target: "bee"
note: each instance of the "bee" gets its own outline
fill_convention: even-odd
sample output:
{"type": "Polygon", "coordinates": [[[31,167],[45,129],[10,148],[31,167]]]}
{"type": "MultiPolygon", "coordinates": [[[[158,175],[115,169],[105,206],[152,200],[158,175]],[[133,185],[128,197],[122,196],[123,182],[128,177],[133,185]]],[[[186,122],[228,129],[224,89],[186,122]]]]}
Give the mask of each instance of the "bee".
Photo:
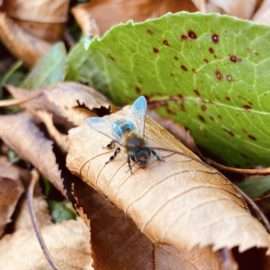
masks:
{"type": "Polygon", "coordinates": [[[159,161],[163,161],[159,156],[152,148],[148,147],[144,137],[145,122],[145,118],[147,111],[147,102],[145,96],[141,96],[136,99],[127,112],[126,117],[121,119],[118,119],[114,121],[109,120],[108,116],[98,117],[91,117],[86,120],[88,125],[100,133],[110,138],[111,142],[106,146],[109,149],[114,150],[113,154],[106,163],[107,164],[113,161],[121,151],[121,147],[125,149],[127,154],[127,161],[131,174],[132,172],[132,165],[134,164],[141,168],[146,168],[152,156],[153,156],[159,161]]]}

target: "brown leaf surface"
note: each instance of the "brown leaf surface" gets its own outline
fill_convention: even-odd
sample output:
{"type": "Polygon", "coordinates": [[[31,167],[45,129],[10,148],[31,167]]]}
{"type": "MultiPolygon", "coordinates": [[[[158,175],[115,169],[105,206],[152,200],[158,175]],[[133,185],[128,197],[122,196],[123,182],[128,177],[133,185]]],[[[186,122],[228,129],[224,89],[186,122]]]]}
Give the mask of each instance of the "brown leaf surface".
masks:
{"type": "Polygon", "coordinates": [[[4,8],[8,15],[13,18],[22,20],[35,22],[42,23],[65,23],[67,20],[69,1],[67,0],[53,0],[55,1],[47,0],[38,0],[40,1],[34,0],[4,0],[4,8]]]}
{"type": "MultiPolygon", "coordinates": [[[[53,114],[56,118],[60,118],[63,121],[67,120],[75,125],[79,125],[88,117],[102,111],[109,113],[111,108],[111,105],[105,97],[90,87],[78,83],[70,82],[57,83],[55,86],[45,89],[39,91],[43,94],[21,105],[32,113],[38,110],[45,110],[53,114]]],[[[27,98],[31,99],[32,97],[37,95],[37,91],[33,92],[11,86],[8,86],[8,90],[14,97],[19,99],[23,98],[27,98]]]]}
{"type": "Polygon", "coordinates": [[[20,174],[19,169],[13,166],[7,161],[3,159],[0,159],[0,237],[3,234],[5,226],[11,221],[11,217],[16,207],[17,203],[23,192],[23,186],[20,180],[20,174]]]}
{"type": "MultiPolygon", "coordinates": [[[[72,270],[76,269],[85,270],[93,270],[92,264],[89,229],[80,219],[76,220],[71,220],[56,224],[51,223],[47,214],[46,204],[44,200],[40,198],[33,200],[38,217],[42,235],[53,259],[56,265],[62,270],[72,270]]],[[[24,209],[21,215],[20,225],[15,227],[18,229],[13,234],[7,235],[0,240],[0,269],[11,270],[17,269],[24,270],[34,269],[43,270],[49,269],[49,266],[44,257],[28,219],[29,214],[24,209]]]]}
{"type": "Polygon", "coordinates": [[[183,250],[179,252],[174,248],[167,246],[159,246],[155,247],[145,235],[140,232],[132,220],[125,215],[122,211],[113,205],[104,197],[85,184],[80,182],[75,182],[73,195],[77,198],[77,204],[80,207],[79,212],[83,211],[83,217],[85,214],[91,219],[92,247],[94,255],[95,269],[102,270],[142,270],[195,270],[223,270],[219,256],[208,248],[195,248],[191,251],[183,250]]]}
{"type": "Polygon", "coordinates": [[[0,12],[0,38],[4,45],[18,58],[24,61],[28,65],[33,65],[37,60],[37,59],[48,51],[50,47],[49,43],[41,39],[30,34],[19,26],[3,12],[0,12]]]}
{"type": "MultiPolygon", "coordinates": [[[[112,153],[102,147],[109,143],[109,139],[93,130],[86,124],[70,131],[70,148],[67,158],[67,165],[74,174],[80,175],[90,185],[99,192],[104,194],[118,207],[131,217],[141,231],[149,237],[153,242],[171,245],[179,250],[193,247],[197,245],[204,246],[212,245],[214,249],[229,248],[239,245],[239,250],[243,251],[252,247],[270,247],[269,235],[258,221],[251,216],[244,201],[227,179],[214,169],[206,165],[197,157],[164,130],[148,118],[146,129],[146,137],[149,144],[179,151],[184,155],[168,154],[164,162],[153,161],[146,170],[137,169],[130,175],[124,154],[106,166],[103,166],[112,153]]],[[[122,111],[112,115],[112,119],[124,117],[126,111],[122,111]]]]}
{"type": "Polygon", "coordinates": [[[41,56],[47,52],[52,42],[59,40],[62,37],[64,29],[64,24],[67,20],[68,14],[69,0],[38,0],[40,1],[32,0],[5,0],[0,15],[0,38],[3,43],[16,57],[24,61],[29,66],[33,65],[37,60],[41,56]]]}
{"type": "Polygon", "coordinates": [[[87,33],[92,30],[89,27],[89,23],[91,23],[91,20],[95,20],[99,29],[102,34],[107,30],[113,25],[132,19],[136,21],[141,21],[151,17],[157,17],[170,11],[174,12],[182,10],[195,11],[196,9],[192,3],[188,0],[181,0],[183,1],[175,0],[167,1],[145,0],[130,1],[120,0],[121,1],[105,0],[101,1],[97,0],[91,0],[91,2],[85,4],[81,4],[76,6],[71,10],[76,20],[83,30],[87,33]]]}
{"type": "Polygon", "coordinates": [[[266,24],[270,25],[270,0],[264,0],[261,5],[260,7],[255,14],[253,18],[253,20],[259,23],[266,24]]]}
{"type": "Polygon", "coordinates": [[[23,159],[32,163],[43,175],[49,179],[54,186],[64,194],[63,182],[61,177],[61,173],[56,162],[55,155],[53,151],[53,142],[45,137],[41,131],[35,124],[30,116],[23,113],[7,116],[0,116],[0,138],[11,148],[23,159]]]}

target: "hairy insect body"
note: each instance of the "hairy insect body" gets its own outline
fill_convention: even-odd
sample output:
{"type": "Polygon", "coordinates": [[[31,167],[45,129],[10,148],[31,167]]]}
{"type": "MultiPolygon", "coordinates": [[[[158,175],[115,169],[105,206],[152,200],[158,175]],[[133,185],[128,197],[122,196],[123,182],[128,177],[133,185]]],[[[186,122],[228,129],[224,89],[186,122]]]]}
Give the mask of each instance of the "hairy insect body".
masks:
{"type": "Polygon", "coordinates": [[[132,172],[132,162],[137,165],[141,168],[146,168],[149,161],[152,155],[158,160],[161,160],[155,151],[146,145],[144,138],[144,125],[147,108],[147,103],[145,97],[141,96],[142,97],[137,98],[127,113],[127,118],[118,119],[112,122],[106,117],[92,117],[87,120],[88,124],[93,128],[102,134],[112,139],[112,141],[106,147],[110,149],[115,149],[113,154],[106,163],[107,164],[115,159],[120,152],[121,148],[125,148],[127,154],[127,158],[128,166],[132,172]],[[117,143],[119,145],[116,147],[117,143]]]}
{"type": "Polygon", "coordinates": [[[141,168],[145,168],[147,165],[149,160],[150,160],[152,152],[145,144],[145,143],[144,139],[140,137],[136,134],[133,132],[129,132],[129,133],[125,135],[125,145],[128,156],[128,162],[129,164],[131,159],[134,163],[135,163],[141,168]]]}

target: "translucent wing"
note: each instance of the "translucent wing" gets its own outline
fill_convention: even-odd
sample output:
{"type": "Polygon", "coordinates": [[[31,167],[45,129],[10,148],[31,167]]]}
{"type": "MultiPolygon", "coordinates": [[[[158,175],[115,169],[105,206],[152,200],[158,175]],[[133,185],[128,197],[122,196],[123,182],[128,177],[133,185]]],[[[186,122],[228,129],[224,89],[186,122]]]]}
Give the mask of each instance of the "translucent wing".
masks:
{"type": "Polygon", "coordinates": [[[147,108],[147,102],[145,97],[144,96],[140,96],[135,100],[130,109],[130,114],[128,115],[133,123],[135,124],[137,133],[141,136],[144,136],[145,117],[146,116],[147,108]]]}
{"type": "Polygon", "coordinates": [[[112,124],[110,120],[105,116],[106,117],[88,117],[90,118],[86,119],[86,123],[92,128],[96,130],[98,132],[107,137],[108,137],[113,140],[120,140],[120,138],[114,135],[112,128],[112,124]]]}

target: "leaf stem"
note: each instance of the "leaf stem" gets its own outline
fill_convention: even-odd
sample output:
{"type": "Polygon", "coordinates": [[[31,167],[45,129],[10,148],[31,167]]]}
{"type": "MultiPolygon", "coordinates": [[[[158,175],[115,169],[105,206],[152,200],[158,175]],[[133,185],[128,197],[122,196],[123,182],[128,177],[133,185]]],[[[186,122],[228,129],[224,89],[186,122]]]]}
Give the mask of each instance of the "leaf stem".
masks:
{"type": "Polygon", "coordinates": [[[53,270],[60,270],[55,265],[52,259],[48,249],[41,234],[41,233],[36,216],[34,212],[33,203],[33,197],[34,189],[35,185],[39,178],[39,173],[35,169],[31,171],[31,181],[27,191],[27,203],[28,209],[30,216],[31,221],[35,234],[40,245],[42,251],[48,263],[53,270]]]}

